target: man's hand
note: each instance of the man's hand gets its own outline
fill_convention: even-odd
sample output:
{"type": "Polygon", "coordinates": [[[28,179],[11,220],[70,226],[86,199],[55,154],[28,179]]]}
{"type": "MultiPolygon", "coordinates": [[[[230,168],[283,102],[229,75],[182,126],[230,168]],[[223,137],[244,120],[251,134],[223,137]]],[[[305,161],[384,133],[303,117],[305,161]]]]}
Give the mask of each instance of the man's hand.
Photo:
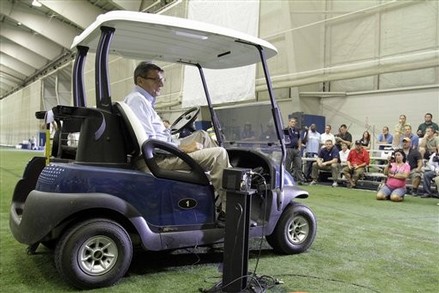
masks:
{"type": "Polygon", "coordinates": [[[192,143],[184,145],[180,145],[180,149],[184,152],[186,153],[190,153],[195,151],[203,149],[203,145],[200,143],[196,142],[192,142],[192,143]]]}

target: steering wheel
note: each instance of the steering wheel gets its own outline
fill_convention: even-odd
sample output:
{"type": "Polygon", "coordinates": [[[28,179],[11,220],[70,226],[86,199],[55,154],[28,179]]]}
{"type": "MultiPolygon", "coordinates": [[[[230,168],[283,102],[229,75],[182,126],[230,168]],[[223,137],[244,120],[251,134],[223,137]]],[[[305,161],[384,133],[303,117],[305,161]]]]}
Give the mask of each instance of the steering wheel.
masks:
{"type": "Polygon", "coordinates": [[[171,134],[173,135],[181,132],[184,130],[189,130],[190,132],[194,132],[195,130],[193,124],[199,114],[201,108],[197,107],[193,107],[185,112],[177,118],[174,122],[170,127],[171,134]]]}

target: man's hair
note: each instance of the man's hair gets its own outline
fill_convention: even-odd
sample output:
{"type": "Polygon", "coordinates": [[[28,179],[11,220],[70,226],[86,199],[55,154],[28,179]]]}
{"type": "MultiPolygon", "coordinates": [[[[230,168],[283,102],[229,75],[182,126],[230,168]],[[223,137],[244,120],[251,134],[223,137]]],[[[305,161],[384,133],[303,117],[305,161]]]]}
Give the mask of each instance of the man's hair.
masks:
{"type": "Polygon", "coordinates": [[[343,124],[339,127],[342,128],[347,128],[346,124],[343,124]]]}
{"type": "Polygon", "coordinates": [[[433,118],[433,115],[430,113],[426,113],[424,116],[424,117],[428,115],[432,118],[433,118]]]}
{"type": "Polygon", "coordinates": [[[139,63],[134,71],[134,84],[137,84],[137,77],[140,77],[138,76],[145,78],[150,71],[152,71],[156,70],[160,72],[165,72],[160,67],[152,63],[151,63],[144,61],[140,63],[139,63]]]}
{"type": "Polygon", "coordinates": [[[430,130],[434,133],[433,134],[435,133],[435,129],[431,126],[427,126],[425,130],[426,131],[428,129],[432,129],[430,130]]]}

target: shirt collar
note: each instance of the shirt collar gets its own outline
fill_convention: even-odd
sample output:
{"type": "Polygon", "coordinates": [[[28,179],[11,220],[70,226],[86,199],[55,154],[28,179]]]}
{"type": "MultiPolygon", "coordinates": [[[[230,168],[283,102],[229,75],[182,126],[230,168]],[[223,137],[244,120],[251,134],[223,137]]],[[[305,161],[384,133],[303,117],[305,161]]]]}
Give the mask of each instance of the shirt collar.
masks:
{"type": "Polygon", "coordinates": [[[151,103],[154,108],[155,106],[156,98],[154,97],[145,90],[139,86],[137,84],[133,90],[139,93],[143,96],[144,96],[146,100],[147,100],[151,103]]]}

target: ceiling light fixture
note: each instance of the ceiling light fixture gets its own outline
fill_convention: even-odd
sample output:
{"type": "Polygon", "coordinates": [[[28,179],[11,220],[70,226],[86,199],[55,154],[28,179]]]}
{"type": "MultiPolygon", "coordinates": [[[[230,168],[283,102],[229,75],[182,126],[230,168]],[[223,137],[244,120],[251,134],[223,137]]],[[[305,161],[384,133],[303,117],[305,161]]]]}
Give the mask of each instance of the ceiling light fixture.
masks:
{"type": "Polygon", "coordinates": [[[36,7],[40,7],[43,5],[37,0],[33,0],[32,5],[32,6],[36,7]]]}

